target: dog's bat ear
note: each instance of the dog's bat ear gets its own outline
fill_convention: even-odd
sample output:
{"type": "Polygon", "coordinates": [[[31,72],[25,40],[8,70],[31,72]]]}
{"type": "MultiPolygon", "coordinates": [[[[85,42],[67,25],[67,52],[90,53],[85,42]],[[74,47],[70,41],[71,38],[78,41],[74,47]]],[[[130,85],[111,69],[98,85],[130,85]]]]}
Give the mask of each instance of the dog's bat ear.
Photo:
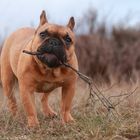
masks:
{"type": "Polygon", "coordinates": [[[47,22],[48,22],[46,15],[46,12],[43,10],[40,16],[40,22],[39,26],[41,26],[45,24],[47,22]]]}
{"type": "Polygon", "coordinates": [[[75,27],[75,22],[74,17],[71,17],[69,20],[68,25],[67,23],[67,27],[69,27],[73,32],[74,25],[75,27]]]}

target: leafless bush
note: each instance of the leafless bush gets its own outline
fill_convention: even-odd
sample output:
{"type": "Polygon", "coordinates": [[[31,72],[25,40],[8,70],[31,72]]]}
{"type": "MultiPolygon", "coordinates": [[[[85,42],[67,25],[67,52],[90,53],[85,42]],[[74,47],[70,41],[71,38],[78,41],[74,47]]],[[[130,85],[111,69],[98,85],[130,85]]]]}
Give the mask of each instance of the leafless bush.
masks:
{"type": "Polygon", "coordinates": [[[125,81],[129,82],[131,81],[135,81],[139,78],[137,78],[140,74],[140,39],[140,29],[137,27],[130,27],[120,26],[120,25],[112,27],[112,32],[109,34],[108,30],[106,26],[105,21],[102,21],[98,26],[96,25],[98,17],[97,18],[98,13],[93,10],[87,10],[89,11],[85,14],[88,17],[84,17],[84,27],[85,25],[87,30],[86,34],[82,34],[86,32],[82,31],[83,28],[79,28],[81,29],[80,35],[77,36],[76,49],[77,55],[78,57],[80,70],[84,73],[90,76],[97,81],[99,80],[102,81],[110,82],[110,77],[117,78],[118,82],[125,81]],[[90,12],[93,11],[95,12],[90,12]]]}

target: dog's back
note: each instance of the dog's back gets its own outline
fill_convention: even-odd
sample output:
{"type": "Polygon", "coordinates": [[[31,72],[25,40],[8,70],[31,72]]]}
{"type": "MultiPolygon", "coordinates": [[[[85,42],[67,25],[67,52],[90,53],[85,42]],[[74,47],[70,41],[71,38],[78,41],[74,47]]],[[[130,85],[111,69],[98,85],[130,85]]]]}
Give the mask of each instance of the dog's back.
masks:
{"type": "Polygon", "coordinates": [[[6,64],[7,66],[8,67],[10,66],[14,74],[16,73],[17,65],[18,65],[18,61],[21,51],[32,38],[34,34],[35,30],[32,28],[24,28],[20,29],[15,32],[8,37],[5,41],[2,49],[1,56],[1,65],[5,67],[6,64]]]}

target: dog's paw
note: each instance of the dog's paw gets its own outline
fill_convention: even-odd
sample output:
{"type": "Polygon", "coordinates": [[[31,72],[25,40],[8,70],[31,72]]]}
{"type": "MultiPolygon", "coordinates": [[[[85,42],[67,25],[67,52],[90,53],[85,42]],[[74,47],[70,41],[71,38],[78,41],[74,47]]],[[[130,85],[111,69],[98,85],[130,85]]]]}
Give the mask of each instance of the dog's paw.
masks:
{"type": "Polygon", "coordinates": [[[39,123],[38,119],[32,116],[30,117],[28,117],[28,126],[31,127],[38,127],[39,125],[39,123]]]}
{"type": "Polygon", "coordinates": [[[70,113],[65,113],[62,118],[62,124],[68,123],[75,122],[74,118],[72,117],[70,113]]]}
{"type": "Polygon", "coordinates": [[[57,113],[50,108],[47,110],[43,111],[45,116],[48,117],[52,118],[57,117],[57,113]]]}

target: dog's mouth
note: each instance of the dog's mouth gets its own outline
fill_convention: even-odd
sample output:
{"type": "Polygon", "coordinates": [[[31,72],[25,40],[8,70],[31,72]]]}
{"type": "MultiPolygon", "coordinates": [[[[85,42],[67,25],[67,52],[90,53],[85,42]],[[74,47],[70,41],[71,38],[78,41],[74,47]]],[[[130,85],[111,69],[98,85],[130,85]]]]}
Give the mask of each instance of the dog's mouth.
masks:
{"type": "Polygon", "coordinates": [[[37,55],[37,57],[41,62],[45,64],[49,67],[52,68],[58,67],[62,64],[61,61],[59,61],[57,57],[53,54],[49,54],[45,55],[47,54],[43,54],[41,55],[37,55]]]}
{"type": "Polygon", "coordinates": [[[62,64],[67,62],[66,52],[64,48],[63,42],[60,39],[56,38],[52,37],[54,38],[50,38],[42,43],[42,44],[37,50],[37,51],[39,55],[37,55],[37,57],[40,61],[48,66],[48,67],[53,68],[61,66],[62,64]]]}

